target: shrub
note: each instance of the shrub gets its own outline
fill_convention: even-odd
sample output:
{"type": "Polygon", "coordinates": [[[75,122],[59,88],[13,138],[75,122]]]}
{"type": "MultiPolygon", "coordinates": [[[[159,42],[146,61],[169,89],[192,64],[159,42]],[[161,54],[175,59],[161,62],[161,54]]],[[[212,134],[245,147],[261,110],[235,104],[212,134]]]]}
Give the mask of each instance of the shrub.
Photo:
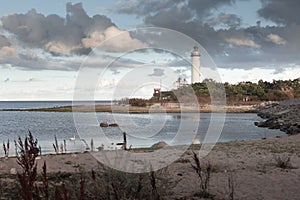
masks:
{"type": "Polygon", "coordinates": [[[20,175],[18,172],[18,176],[21,187],[21,192],[22,198],[26,200],[30,200],[38,196],[37,191],[37,190],[35,182],[36,182],[37,176],[37,167],[36,158],[39,154],[39,149],[37,145],[37,140],[34,140],[34,139],[30,131],[29,132],[28,136],[25,137],[24,144],[20,137],[18,138],[18,142],[15,141],[18,150],[17,153],[17,163],[22,167],[23,171],[20,175]]]}
{"type": "Polygon", "coordinates": [[[209,193],[209,184],[213,167],[211,163],[209,161],[202,165],[198,156],[194,151],[193,154],[193,158],[194,164],[190,164],[192,165],[192,167],[197,174],[200,180],[200,192],[196,194],[198,196],[204,198],[213,198],[214,196],[209,193]]]}
{"type": "Polygon", "coordinates": [[[289,155],[283,154],[285,155],[279,156],[281,155],[275,156],[274,157],[276,164],[277,167],[284,169],[292,168],[291,161],[291,157],[289,155]]]}

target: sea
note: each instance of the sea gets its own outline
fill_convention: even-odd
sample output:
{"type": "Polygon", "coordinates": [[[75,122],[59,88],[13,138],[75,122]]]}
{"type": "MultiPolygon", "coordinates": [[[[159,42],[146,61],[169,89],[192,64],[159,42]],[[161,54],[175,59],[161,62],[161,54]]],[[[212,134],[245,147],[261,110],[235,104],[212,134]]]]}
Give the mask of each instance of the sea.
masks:
{"type": "MultiPolygon", "coordinates": [[[[88,112],[84,113],[60,112],[39,112],[17,111],[0,111],[0,142],[7,143],[9,140],[10,146],[10,156],[15,156],[15,142],[19,137],[23,140],[29,131],[38,140],[38,144],[41,148],[42,154],[49,154],[56,153],[53,146],[56,137],[59,147],[65,143],[67,152],[82,152],[91,148],[91,143],[93,143],[94,148],[101,147],[108,150],[112,150],[120,148],[119,143],[123,143],[123,133],[125,132],[127,136],[127,145],[136,148],[149,147],[158,142],[163,141],[170,145],[188,145],[197,140],[210,142],[221,142],[251,140],[264,138],[283,137],[287,135],[282,131],[255,127],[254,122],[262,120],[254,113],[229,113],[225,114],[219,113],[146,113],[142,114],[124,113],[110,113],[102,112],[94,113],[88,112]],[[117,123],[120,127],[99,127],[100,122],[117,123]],[[75,137],[75,141],[70,139],[75,137]]],[[[7,109],[42,108],[68,106],[72,105],[72,101],[0,101],[0,110],[7,109]]],[[[102,105],[110,105],[111,101],[96,101],[95,104],[102,105]]],[[[4,155],[3,148],[0,148],[0,156],[4,155]]]]}

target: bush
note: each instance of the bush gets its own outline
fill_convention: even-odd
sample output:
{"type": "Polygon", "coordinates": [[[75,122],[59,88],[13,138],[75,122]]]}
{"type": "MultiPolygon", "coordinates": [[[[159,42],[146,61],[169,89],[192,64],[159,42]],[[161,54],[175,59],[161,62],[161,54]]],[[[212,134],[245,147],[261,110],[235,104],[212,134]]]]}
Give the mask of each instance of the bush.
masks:
{"type": "Polygon", "coordinates": [[[21,187],[21,192],[22,198],[26,200],[30,200],[37,197],[36,186],[35,181],[36,183],[37,177],[37,164],[35,160],[36,158],[39,154],[39,149],[37,145],[37,140],[34,140],[32,135],[30,131],[29,132],[28,136],[25,137],[24,144],[20,137],[18,138],[18,142],[15,141],[17,148],[17,163],[22,167],[23,171],[20,175],[18,172],[18,176],[21,187]]]}
{"type": "Polygon", "coordinates": [[[198,156],[194,151],[193,153],[193,158],[194,164],[195,165],[191,164],[193,169],[194,169],[198,176],[200,180],[200,192],[196,194],[198,196],[204,198],[209,198],[213,199],[214,196],[213,195],[209,193],[209,184],[213,167],[211,163],[209,162],[208,162],[204,164],[200,163],[200,161],[198,156]]]}
{"type": "Polygon", "coordinates": [[[291,157],[289,155],[283,154],[285,155],[279,156],[281,155],[275,156],[274,157],[276,164],[277,167],[284,169],[292,168],[291,161],[291,157]]]}

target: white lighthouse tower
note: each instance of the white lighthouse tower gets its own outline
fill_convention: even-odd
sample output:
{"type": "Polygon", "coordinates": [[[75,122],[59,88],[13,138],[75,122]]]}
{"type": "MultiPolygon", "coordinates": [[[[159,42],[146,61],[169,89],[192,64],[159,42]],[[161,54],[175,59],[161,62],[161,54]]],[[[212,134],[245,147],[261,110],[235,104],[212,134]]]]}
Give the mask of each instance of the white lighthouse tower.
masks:
{"type": "Polygon", "coordinates": [[[191,81],[192,85],[194,83],[200,82],[200,54],[198,50],[198,47],[196,46],[195,45],[194,50],[191,54],[192,63],[191,76],[191,81]]]}

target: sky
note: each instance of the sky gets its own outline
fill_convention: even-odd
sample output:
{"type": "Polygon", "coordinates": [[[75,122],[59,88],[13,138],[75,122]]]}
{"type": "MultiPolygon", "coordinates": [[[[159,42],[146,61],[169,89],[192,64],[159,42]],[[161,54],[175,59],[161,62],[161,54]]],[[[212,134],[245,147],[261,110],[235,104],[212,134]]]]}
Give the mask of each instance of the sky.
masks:
{"type": "Polygon", "coordinates": [[[194,45],[199,46],[201,55],[201,78],[215,78],[222,82],[235,83],[245,81],[251,81],[256,82],[261,79],[267,81],[282,79],[295,79],[300,77],[300,39],[300,15],[298,11],[300,0],[140,0],[114,0],[106,1],[90,0],[86,2],[53,0],[49,1],[31,0],[22,3],[16,0],[6,1],[0,0],[1,4],[0,11],[0,100],[74,100],[74,93],[79,93],[82,99],[89,97],[99,100],[116,99],[126,97],[151,97],[154,87],[161,87],[165,89],[172,89],[173,83],[178,77],[185,78],[190,81],[190,55],[194,45]]]}

